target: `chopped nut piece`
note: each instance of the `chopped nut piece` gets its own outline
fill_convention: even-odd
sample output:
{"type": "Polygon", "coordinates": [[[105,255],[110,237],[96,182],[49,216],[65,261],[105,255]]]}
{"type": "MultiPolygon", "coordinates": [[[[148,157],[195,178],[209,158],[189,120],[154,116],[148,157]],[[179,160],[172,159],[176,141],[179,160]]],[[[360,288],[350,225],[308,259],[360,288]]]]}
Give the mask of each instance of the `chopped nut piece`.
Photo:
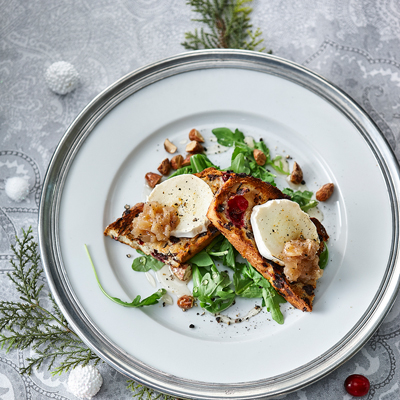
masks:
{"type": "Polygon", "coordinates": [[[157,169],[163,175],[168,175],[170,171],[171,167],[171,166],[170,162],[168,158],[167,158],[163,160],[157,169]]]}
{"type": "Polygon", "coordinates": [[[194,296],[184,295],[178,299],[177,304],[179,307],[185,311],[193,307],[194,303],[194,296]]]}
{"type": "Polygon", "coordinates": [[[167,152],[171,154],[175,153],[177,151],[177,147],[171,142],[170,143],[169,139],[166,139],[164,143],[164,147],[167,152]]]}
{"type": "Polygon", "coordinates": [[[293,170],[290,177],[290,181],[293,183],[298,184],[302,183],[303,179],[303,173],[300,167],[297,163],[298,162],[294,162],[293,169],[293,170]]]}
{"type": "Polygon", "coordinates": [[[204,143],[204,139],[203,137],[198,130],[194,129],[192,129],[189,134],[189,139],[192,141],[196,141],[202,143],[204,143]]]}
{"type": "Polygon", "coordinates": [[[334,188],[334,184],[332,183],[328,183],[324,185],[316,192],[316,199],[321,202],[327,201],[331,196],[333,194],[334,188]]]}
{"type": "Polygon", "coordinates": [[[198,142],[194,140],[193,139],[186,147],[186,151],[195,154],[200,153],[204,151],[204,149],[202,145],[198,142]]]}
{"type": "Polygon", "coordinates": [[[193,154],[188,154],[182,163],[182,167],[187,166],[191,165],[190,164],[190,159],[193,154]]]}
{"type": "Polygon", "coordinates": [[[145,177],[147,184],[152,188],[154,188],[160,181],[162,177],[161,175],[154,173],[150,172],[145,175],[145,177]]]}
{"type": "Polygon", "coordinates": [[[176,155],[172,157],[171,162],[171,167],[175,170],[180,169],[184,160],[182,155],[176,155]]]}
{"type": "Polygon", "coordinates": [[[253,152],[253,155],[255,160],[258,165],[263,166],[265,165],[266,161],[266,155],[261,150],[257,149],[256,148],[253,152]]]}

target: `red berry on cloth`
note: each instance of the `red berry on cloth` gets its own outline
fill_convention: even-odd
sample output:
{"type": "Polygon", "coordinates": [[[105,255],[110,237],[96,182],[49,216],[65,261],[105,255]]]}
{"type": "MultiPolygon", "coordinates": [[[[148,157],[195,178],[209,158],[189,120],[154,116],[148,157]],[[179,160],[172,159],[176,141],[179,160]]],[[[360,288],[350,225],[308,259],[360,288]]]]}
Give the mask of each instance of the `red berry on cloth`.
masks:
{"type": "Polygon", "coordinates": [[[370,387],[370,383],[368,379],[364,376],[363,375],[353,374],[348,377],[345,381],[344,385],[347,392],[351,395],[357,397],[361,397],[366,395],[369,391],[370,387]]]}

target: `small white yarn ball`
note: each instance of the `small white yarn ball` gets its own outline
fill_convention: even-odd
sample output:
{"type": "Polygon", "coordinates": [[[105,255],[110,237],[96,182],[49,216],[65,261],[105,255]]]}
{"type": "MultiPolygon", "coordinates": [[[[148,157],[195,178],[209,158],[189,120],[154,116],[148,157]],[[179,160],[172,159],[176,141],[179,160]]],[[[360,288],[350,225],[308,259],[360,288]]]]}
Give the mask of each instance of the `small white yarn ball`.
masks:
{"type": "Polygon", "coordinates": [[[78,86],[79,82],[79,75],[73,65],[67,62],[63,61],[53,63],[46,71],[45,74],[45,78],[48,85],[51,90],[56,93],[63,95],[68,93],[74,90],[78,86]]]}
{"type": "Polygon", "coordinates": [[[26,198],[26,197],[29,193],[29,183],[27,179],[20,177],[16,177],[18,176],[7,179],[5,185],[5,191],[8,197],[13,200],[17,202],[20,202],[26,198]]]}
{"type": "Polygon", "coordinates": [[[83,366],[85,367],[79,366],[75,367],[70,373],[68,380],[68,388],[71,393],[77,397],[81,399],[90,399],[96,395],[100,389],[103,383],[103,379],[100,373],[96,367],[89,365],[83,366]]]}

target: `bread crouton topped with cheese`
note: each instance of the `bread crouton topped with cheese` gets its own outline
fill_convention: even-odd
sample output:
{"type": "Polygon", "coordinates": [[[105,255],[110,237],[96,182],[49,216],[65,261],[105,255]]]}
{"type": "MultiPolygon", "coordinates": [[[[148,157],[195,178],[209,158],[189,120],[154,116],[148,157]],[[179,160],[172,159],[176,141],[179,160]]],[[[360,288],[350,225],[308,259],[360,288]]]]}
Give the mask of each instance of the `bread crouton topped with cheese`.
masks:
{"type": "Polygon", "coordinates": [[[321,223],[316,218],[311,218],[301,210],[297,203],[292,201],[277,188],[259,179],[243,174],[231,174],[216,194],[208,209],[207,216],[211,222],[255,269],[262,274],[283,297],[295,307],[303,311],[312,311],[312,307],[317,279],[322,276],[322,270],[318,267],[319,255],[324,250],[324,243],[329,237],[321,223]]]}

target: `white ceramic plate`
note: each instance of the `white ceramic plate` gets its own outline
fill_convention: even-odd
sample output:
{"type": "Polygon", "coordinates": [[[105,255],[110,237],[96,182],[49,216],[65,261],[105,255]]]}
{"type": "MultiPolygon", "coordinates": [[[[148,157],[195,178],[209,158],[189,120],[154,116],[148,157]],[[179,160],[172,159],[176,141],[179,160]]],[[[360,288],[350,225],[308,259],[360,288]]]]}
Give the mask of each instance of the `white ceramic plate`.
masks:
{"type": "MultiPolygon", "coordinates": [[[[367,115],[343,93],[320,77],[297,65],[271,56],[251,52],[215,50],[189,53],[168,59],[134,72],[120,80],[97,97],[72,124],[60,144],[50,165],[43,190],[39,228],[42,256],[49,283],[57,301],[71,325],[97,354],[121,372],[158,390],[187,398],[256,398],[286,393],[310,383],[327,374],[355,353],[371,336],[390,308],[399,285],[398,244],[398,167],[389,147],[367,115]],[[120,216],[126,205],[145,200],[144,174],[155,171],[161,160],[168,156],[163,147],[164,138],[170,138],[183,154],[189,130],[196,127],[207,138],[206,148],[215,145],[210,140],[212,128],[223,127],[239,130],[257,139],[263,138],[273,154],[288,154],[301,165],[309,189],[314,191],[325,182],[335,183],[334,197],[320,207],[324,215],[324,224],[329,234],[330,263],[319,283],[312,313],[304,313],[284,305],[284,326],[276,324],[265,310],[246,323],[231,325],[218,324],[212,316],[197,307],[184,313],[176,306],[157,305],[141,309],[124,308],[108,300],[99,290],[84,249],[85,242],[89,247],[101,281],[108,293],[127,301],[139,294],[144,297],[155,291],[143,274],[131,271],[131,260],[126,255],[136,253],[128,247],[103,236],[103,228],[120,216]]],[[[242,300],[226,313],[232,316],[243,315],[257,303],[253,300],[242,300]]],[[[216,163],[223,167],[229,166],[229,153],[209,156],[216,163]]]]}

